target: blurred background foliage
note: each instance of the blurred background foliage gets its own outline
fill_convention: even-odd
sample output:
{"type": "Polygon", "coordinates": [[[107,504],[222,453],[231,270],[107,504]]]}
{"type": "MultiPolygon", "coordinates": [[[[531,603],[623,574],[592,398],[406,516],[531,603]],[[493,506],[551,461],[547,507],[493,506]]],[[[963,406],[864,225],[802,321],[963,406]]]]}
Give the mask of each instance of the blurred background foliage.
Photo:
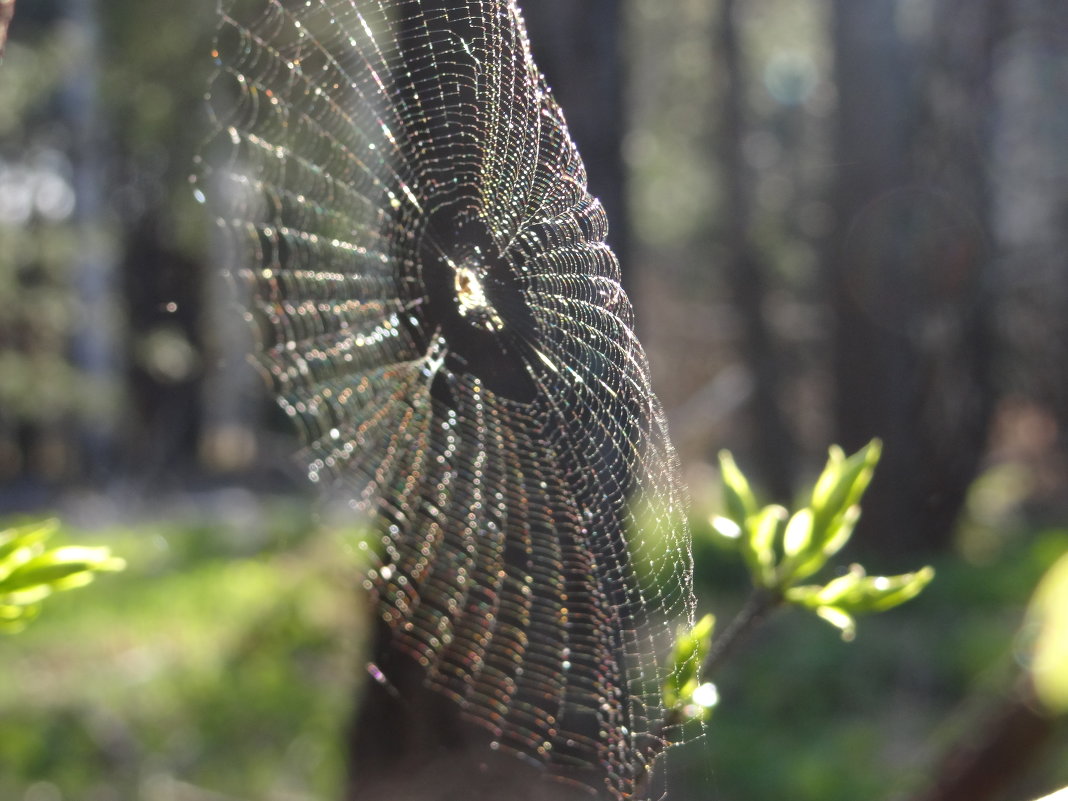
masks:
{"type": "MultiPolygon", "coordinates": [[[[820,622],[782,615],[722,672],[719,705],[704,740],[669,755],[678,799],[1028,799],[1068,782],[1066,722],[1036,694],[1028,673],[1040,626],[1025,610],[1042,576],[1068,548],[1068,107],[1068,11],[1060,0],[534,0],[525,8],[537,59],[560,98],[589,169],[592,191],[604,198],[652,366],[693,496],[699,590],[723,621],[746,594],[744,567],[714,544],[708,521],[718,510],[715,452],[728,446],[768,499],[789,504],[819,468],[831,440],[851,451],[878,435],[886,449],[849,555],[886,574],[931,562],[940,576],[917,602],[865,624],[851,647],[820,622]]],[[[21,801],[336,798],[345,736],[359,665],[358,567],[328,510],[314,513],[287,459],[293,439],[242,364],[245,340],[214,273],[207,223],[187,184],[201,137],[214,4],[76,0],[20,0],[0,73],[0,513],[56,512],[73,527],[66,538],[108,546],[128,562],[127,571],[50,602],[27,632],[0,642],[0,796],[21,801]]]]}

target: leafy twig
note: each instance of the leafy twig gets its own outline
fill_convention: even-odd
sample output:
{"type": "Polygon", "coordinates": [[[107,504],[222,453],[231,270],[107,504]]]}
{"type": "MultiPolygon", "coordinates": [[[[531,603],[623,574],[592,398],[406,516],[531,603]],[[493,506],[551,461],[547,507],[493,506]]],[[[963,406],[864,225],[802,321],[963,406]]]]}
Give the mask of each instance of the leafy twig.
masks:
{"type": "Polygon", "coordinates": [[[850,457],[835,445],[830,450],[827,464],[813,487],[808,504],[791,514],[779,505],[760,506],[749,483],[728,451],[719,455],[725,513],[712,519],[712,527],[717,536],[740,552],[748,568],[754,588],[740,613],[722,633],[713,639],[711,617],[702,620],[693,630],[680,632],[673,656],[673,673],[663,688],[665,703],[673,720],[707,716],[708,708],[695,693],[714,699],[714,692],[707,692],[713,672],[776,607],[790,605],[810,610],[839,629],[846,641],[855,637],[855,615],[888,610],[918,595],[934,576],[932,567],[897,576],[868,576],[862,566],[854,564],[847,571],[822,585],[800,583],[821,571],[848,542],[860,517],[859,503],[872,478],[881,453],[881,443],[876,439],[850,457]]]}

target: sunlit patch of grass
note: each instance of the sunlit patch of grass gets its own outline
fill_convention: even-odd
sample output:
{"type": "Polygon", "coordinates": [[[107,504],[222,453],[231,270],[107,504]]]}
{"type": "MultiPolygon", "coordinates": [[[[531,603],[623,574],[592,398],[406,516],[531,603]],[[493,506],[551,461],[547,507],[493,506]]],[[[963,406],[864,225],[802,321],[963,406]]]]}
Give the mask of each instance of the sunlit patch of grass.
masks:
{"type": "Polygon", "coordinates": [[[22,799],[31,784],[44,781],[63,799],[147,798],[162,787],[185,783],[246,800],[292,799],[335,796],[340,775],[342,731],[349,714],[363,627],[356,588],[359,569],[334,537],[315,532],[262,540],[238,554],[229,553],[223,526],[212,540],[202,521],[188,528],[166,522],[127,530],[93,531],[92,539],[128,560],[127,570],[78,593],[56,597],[27,631],[0,642],[0,798],[22,799]]]}

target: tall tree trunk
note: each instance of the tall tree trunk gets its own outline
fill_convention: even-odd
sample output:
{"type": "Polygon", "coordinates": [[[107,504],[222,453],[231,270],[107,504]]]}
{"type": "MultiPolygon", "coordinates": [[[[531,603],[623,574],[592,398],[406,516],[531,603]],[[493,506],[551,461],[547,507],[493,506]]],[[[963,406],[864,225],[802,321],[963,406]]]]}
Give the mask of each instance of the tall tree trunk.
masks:
{"type": "Polygon", "coordinates": [[[896,0],[871,0],[865,3],[835,0],[833,26],[838,107],[835,156],[839,165],[832,200],[838,226],[828,259],[830,298],[834,314],[833,342],[836,439],[850,451],[877,434],[888,442],[879,478],[865,505],[865,523],[880,534],[892,528],[891,517],[913,491],[897,479],[908,474],[907,465],[914,461],[909,402],[915,393],[911,386],[916,372],[916,356],[904,332],[908,327],[908,287],[900,269],[902,258],[894,251],[907,209],[884,202],[891,191],[906,183],[908,86],[907,66],[895,25],[896,0]],[[872,202],[884,197],[881,207],[872,202]]]}
{"type": "Polygon", "coordinates": [[[993,273],[1000,258],[994,232],[990,170],[994,117],[995,49],[1007,34],[1010,0],[989,0],[978,5],[967,0],[941,0],[937,7],[926,95],[926,122],[914,146],[914,168],[920,177],[931,174],[933,187],[947,213],[936,217],[928,233],[930,264],[920,284],[925,288],[921,350],[925,384],[921,387],[920,432],[932,446],[920,465],[921,494],[915,499],[921,516],[916,544],[947,545],[971,484],[980,469],[998,391],[991,367],[995,350],[993,273]]]}
{"type": "Polygon", "coordinates": [[[753,391],[749,407],[750,435],[762,481],[770,493],[779,500],[787,501],[792,493],[795,445],[779,404],[781,389],[779,359],[766,316],[766,267],[751,237],[752,214],[751,181],[742,147],[746,131],[746,95],[747,77],[735,18],[736,0],[721,0],[718,47],[723,68],[724,91],[719,134],[719,159],[723,177],[726,213],[724,239],[727,254],[725,267],[733,293],[733,301],[743,321],[744,331],[743,351],[745,360],[753,375],[753,391]]]}
{"type": "Polygon", "coordinates": [[[627,217],[625,174],[622,156],[622,139],[625,126],[624,95],[624,68],[621,56],[622,0],[538,0],[524,4],[523,11],[535,62],[542,71],[564,113],[587,170],[590,193],[602,201],[609,218],[609,242],[620,261],[625,289],[633,289],[629,271],[629,227],[627,217]]]}
{"type": "MultiPolygon", "coordinates": [[[[425,673],[413,660],[406,667],[394,659],[389,685],[368,676],[348,736],[349,777],[344,801],[542,801],[598,801],[590,792],[547,781],[543,771],[516,756],[488,748],[488,731],[462,720],[456,702],[424,686],[425,673]]],[[[391,635],[386,624],[377,621],[379,643],[371,645],[374,652],[384,653],[391,635]]]]}
{"type": "Polygon", "coordinates": [[[965,10],[957,0],[942,0],[937,10],[948,21],[933,28],[950,38],[931,41],[931,52],[946,60],[916,79],[923,62],[910,52],[898,25],[899,0],[834,0],[834,37],[838,91],[837,170],[833,200],[838,226],[827,255],[829,293],[835,320],[833,343],[837,439],[850,449],[877,435],[886,440],[885,456],[865,506],[866,541],[885,552],[901,553],[945,547],[983,451],[993,398],[986,366],[990,358],[988,299],[984,293],[991,256],[989,214],[984,163],[990,86],[990,51],[998,23],[997,2],[965,10]],[[948,91],[953,114],[942,112],[948,91]]]}
{"type": "Polygon", "coordinates": [[[1016,391],[1025,385],[1033,400],[1051,412],[1057,421],[1060,469],[1068,468],[1068,261],[1068,153],[1065,149],[1064,87],[1068,81],[1068,24],[1063,3],[1053,0],[1022,0],[1014,4],[1016,37],[1005,49],[1005,134],[1001,139],[999,187],[1006,220],[1006,246],[1012,257],[1001,287],[1017,307],[1007,323],[1016,338],[1013,365],[1016,391]]]}
{"type": "Polygon", "coordinates": [[[119,293],[117,259],[107,240],[106,221],[107,211],[103,188],[105,177],[104,133],[101,121],[99,90],[100,43],[99,14],[95,0],[66,0],[64,9],[69,25],[71,60],[63,91],[63,113],[72,134],[73,178],[76,200],[74,217],[80,239],[77,261],[73,266],[72,289],[78,302],[70,346],[72,359],[98,393],[105,393],[106,402],[98,404],[87,418],[76,425],[87,477],[96,482],[106,481],[114,466],[119,435],[120,405],[124,402],[122,320],[119,293]]]}

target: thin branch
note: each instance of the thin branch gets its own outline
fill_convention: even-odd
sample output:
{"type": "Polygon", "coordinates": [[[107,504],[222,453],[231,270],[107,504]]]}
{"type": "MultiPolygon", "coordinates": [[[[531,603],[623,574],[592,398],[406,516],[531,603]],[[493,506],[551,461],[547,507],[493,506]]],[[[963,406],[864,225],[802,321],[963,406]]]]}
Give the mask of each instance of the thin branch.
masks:
{"type": "Polygon", "coordinates": [[[700,677],[702,681],[708,681],[716,670],[733,652],[782,602],[782,594],[761,588],[756,588],[752,592],[739,612],[727,627],[713,638],[711,647],[700,669],[700,677]]]}
{"type": "Polygon", "coordinates": [[[1020,678],[1010,694],[940,758],[937,767],[932,770],[930,784],[913,797],[913,801],[983,801],[1002,797],[1004,789],[1016,778],[1026,773],[1027,769],[1042,755],[1043,748],[1056,732],[1057,722],[1051,714],[1043,710],[1029,679],[1025,676],[1020,678]]]}

